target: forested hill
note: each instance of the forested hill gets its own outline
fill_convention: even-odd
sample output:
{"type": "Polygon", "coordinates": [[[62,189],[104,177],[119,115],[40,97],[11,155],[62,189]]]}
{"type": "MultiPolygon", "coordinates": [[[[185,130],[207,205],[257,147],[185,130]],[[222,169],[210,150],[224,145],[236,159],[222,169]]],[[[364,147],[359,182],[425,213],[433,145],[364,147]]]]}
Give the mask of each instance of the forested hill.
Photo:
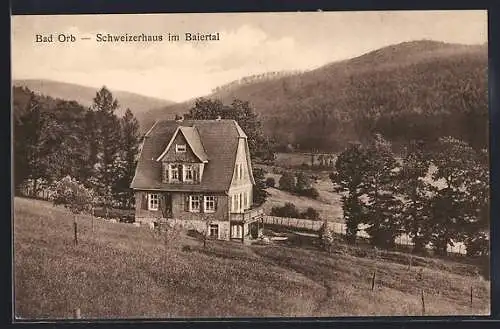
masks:
{"type": "MultiPolygon", "coordinates": [[[[95,88],[76,84],[40,79],[30,79],[26,80],[14,80],[14,86],[19,86],[26,87],[38,94],[66,100],[73,100],[84,106],[90,106],[99,88],[95,88]]],[[[168,100],[161,99],[123,91],[118,91],[112,90],[113,95],[119,100],[120,106],[116,114],[122,115],[128,107],[136,116],[144,112],[152,109],[164,107],[175,103],[168,100]]]]}
{"type": "MultiPolygon", "coordinates": [[[[386,47],[349,60],[332,63],[311,71],[270,79],[262,79],[235,87],[218,91],[208,96],[228,102],[235,98],[249,101],[262,118],[266,133],[282,144],[299,144],[301,149],[316,148],[335,151],[343,147],[349,141],[366,139],[372,131],[380,132],[395,143],[404,143],[411,138],[426,138],[431,139],[444,135],[450,135],[464,140],[477,147],[484,147],[488,141],[487,57],[487,45],[470,46],[430,41],[413,41],[386,47]]],[[[155,119],[172,117],[176,113],[181,114],[188,110],[193,102],[186,102],[147,113],[148,120],[141,119],[146,127],[155,119]]]]}

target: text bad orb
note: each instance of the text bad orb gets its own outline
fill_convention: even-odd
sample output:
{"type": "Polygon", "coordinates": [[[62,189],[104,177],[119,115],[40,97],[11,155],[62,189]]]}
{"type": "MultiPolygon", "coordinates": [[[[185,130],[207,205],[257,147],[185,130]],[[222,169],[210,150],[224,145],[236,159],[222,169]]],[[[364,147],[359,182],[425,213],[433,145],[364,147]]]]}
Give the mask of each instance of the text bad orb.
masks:
{"type": "Polygon", "coordinates": [[[70,34],[60,33],[62,34],[50,34],[46,35],[38,34],[35,35],[35,42],[40,43],[48,43],[59,42],[63,43],[68,42],[74,42],[76,41],[76,37],[74,35],[70,34]]]}

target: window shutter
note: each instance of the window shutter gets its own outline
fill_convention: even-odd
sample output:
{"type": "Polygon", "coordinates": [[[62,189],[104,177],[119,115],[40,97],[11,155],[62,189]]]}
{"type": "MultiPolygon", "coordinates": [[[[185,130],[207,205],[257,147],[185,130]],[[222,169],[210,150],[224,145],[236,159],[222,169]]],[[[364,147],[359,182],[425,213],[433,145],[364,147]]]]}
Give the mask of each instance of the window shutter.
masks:
{"type": "Polygon", "coordinates": [[[214,209],[216,212],[217,208],[218,200],[217,196],[214,196],[214,209]]]}
{"type": "Polygon", "coordinates": [[[141,208],[145,210],[149,209],[148,208],[148,194],[145,192],[143,192],[142,195],[142,199],[141,206],[142,206],[141,208]]]}
{"type": "Polygon", "coordinates": [[[199,195],[198,198],[200,205],[200,213],[204,213],[205,209],[205,199],[204,195],[199,195]]]}
{"type": "Polygon", "coordinates": [[[163,174],[162,172],[163,176],[163,181],[164,183],[168,183],[168,164],[164,162],[162,164],[163,174]]]}
{"type": "Polygon", "coordinates": [[[189,200],[190,202],[189,198],[190,199],[188,194],[185,194],[184,201],[184,209],[185,211],[189,211],[189,200]]]}
{"type": "Polygon", "coordinates": [[[160,194],[159,197],[159,206],[162,212],[163,217],[166,218],[166,196],[164,194],[160,194]]]}
{"type": "Polygon", "coordinates": [[[178,166],[178,173],[179,181],[183,182],[182,181],[184,180],[183,173],[184,175],[183,169],[183,165],[181,164],[179,165],[178,166]]]}

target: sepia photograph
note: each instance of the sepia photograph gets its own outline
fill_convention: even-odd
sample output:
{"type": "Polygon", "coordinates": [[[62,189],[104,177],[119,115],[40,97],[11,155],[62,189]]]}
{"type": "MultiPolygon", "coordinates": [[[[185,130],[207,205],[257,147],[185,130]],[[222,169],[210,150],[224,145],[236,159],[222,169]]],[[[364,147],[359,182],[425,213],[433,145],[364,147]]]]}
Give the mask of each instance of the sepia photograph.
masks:
{"type": "Polygon", "coordinates": [[[451,10],[443,11],[383,11],[50,15],[11,15],[12,117],[12,161],[13,321],[160,319],[327,318],[359,316],[490,316],[490,191],[488,85],[488,14],[486,10],[451,10]]]}

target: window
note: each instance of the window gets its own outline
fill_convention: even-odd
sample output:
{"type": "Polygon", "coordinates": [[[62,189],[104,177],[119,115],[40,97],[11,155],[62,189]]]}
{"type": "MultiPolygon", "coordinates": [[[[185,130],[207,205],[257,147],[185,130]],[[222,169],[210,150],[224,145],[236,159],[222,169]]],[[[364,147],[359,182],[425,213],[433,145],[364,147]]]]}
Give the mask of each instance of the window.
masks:
{"type": "Polygon", "coordinates": [[[177,165],[173,164],[171,164],[170,167],[170,180],[175,181],[179,180],[179,171],[177,165]]]}
{"type": "Polygon", "coordinates": [[[215,196],[205,196],[204,199],[204,206],[205,212],[215,212],[215,196]]]}
{"type": "Polygon", "coordinates": [[[218,225],[216,224],[211,224],[210,227],[210,231],[209,233],[210,237],[214,238],[218,238],[218,225]]]}
{"type": "Polygon", "coordinates": [[[176,153],[182,153],[186,152],[186,145],[184,144],[176,144],[176,153]]]}
{"type": "Polygon", "coordinates": [[[243,166],[241,163],[239,167],[240,169],[240,179],[243,179],[243,166]]]}
{"type": "Polygon", "coordinates": [[[154,211],[158,210],[159,204],[159,195],[157,194],[149,194],[148,197],[148,209],[150,210],[154,210],[154,211]]]}
{"type": "Polygon", "coordinates": [[[191,165],[184,165],[184,180],[187,181],[192,181],[193,179],[193,166],[191,165]]]}
{"type": "Polygon", "coordinates": [[[240,212],[242,210],[244,206],[243,205],[243,197],[241,192],[239,195],[239,208],[240,212]]]}
{"type": "Polygon", "coordinates": [[[191,195],[189,199],[189,211],[192,212],[199,212],[200,210],[200,201],[201,197],[196,195],[191,195]]]}
{"type": "Polygon", "coordinates": [[[238,212],[239,208],[238,202],[239,198],[238,200],[238,195],[233,195],[233,212],[238,212]]]}
{"type": "Polygon", "coordinates": [[[247,193],[244,193],[244,203],[243,205],[244,209],[247,209],[248,207],[247,208],[248,204],[247,193]]]}

